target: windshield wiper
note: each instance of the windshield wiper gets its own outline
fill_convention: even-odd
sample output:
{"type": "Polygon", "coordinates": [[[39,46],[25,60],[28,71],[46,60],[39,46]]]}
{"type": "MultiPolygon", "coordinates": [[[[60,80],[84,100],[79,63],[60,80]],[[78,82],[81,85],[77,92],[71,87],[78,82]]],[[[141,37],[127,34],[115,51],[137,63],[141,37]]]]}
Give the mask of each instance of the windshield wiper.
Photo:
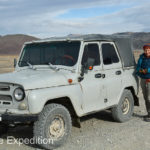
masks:
{"type": "Polygon", "coordinates": [[[48,63],[51,69],[55,71],[59,71],[61,69],[73,72],[74,74],[74,70],[70,70],[65,68],[58,68],[52,64],[50,63],[48,63]]]}
{"type": "Polygon", "coordinates": [[[28,62],[26,62],[30,69],[36,70],[36,69],[33,65],[28,62]]]}
{"type": "Polygon", "coordinates": [[[48,65],[51,67],[49,68],[55,71],[58,71],[60,69],[55,66],[53,66],[49,61],[48,65]]]}

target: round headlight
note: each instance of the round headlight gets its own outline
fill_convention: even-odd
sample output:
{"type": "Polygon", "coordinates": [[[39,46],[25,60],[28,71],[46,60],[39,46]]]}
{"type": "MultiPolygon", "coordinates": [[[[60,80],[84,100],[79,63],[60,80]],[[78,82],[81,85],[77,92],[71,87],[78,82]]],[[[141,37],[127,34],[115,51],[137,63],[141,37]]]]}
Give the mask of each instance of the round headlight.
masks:
{"type": "Polygon", "coordinates": [[[23,100],[25,96],[24,91],[24,90],[20,88],[16,88],[14,91],[14,96],[17,101],[19,101],[23,100]]]}

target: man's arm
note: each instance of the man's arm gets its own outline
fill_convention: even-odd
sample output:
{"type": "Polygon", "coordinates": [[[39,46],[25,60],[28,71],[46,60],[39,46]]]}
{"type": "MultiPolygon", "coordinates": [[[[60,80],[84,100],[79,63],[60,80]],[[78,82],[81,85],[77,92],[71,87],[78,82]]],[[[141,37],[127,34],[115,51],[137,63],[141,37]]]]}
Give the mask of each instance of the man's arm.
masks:
{"type": "MultiPolygon", "coordinates": [[[[141,75],[141,71],[140,73],[142,61],[143,57],[143,53],[142,55],[139,56],[141,57],[139,57],[136,69],[136,73],[139,77],[141,75]]],[[[150,72],[150,67],[149,70],[150,72]]]]}
{"type": "Polygon", "coordinates": [[[147,73],[150,73],[150,68],[147,68],[147,73]]]}

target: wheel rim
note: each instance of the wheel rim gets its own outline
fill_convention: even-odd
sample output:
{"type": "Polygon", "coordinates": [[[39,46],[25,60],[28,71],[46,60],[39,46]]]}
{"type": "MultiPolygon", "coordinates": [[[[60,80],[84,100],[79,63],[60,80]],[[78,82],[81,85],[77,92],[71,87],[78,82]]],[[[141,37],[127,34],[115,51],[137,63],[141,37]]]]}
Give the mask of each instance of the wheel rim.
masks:
{"type": "Polygon", "coordinates": [[[122,104],[122,111],[124,115],[128,113],[129,111],[130,105],[128,97],[127,99],[126,97],[122,104]]]}
{"type": "Polygon", "coordinates": [[[51,138],[56,139],[57,139],[63,136],[65,132],[65,127],[63,118],[59,116],[58,116],[54,117],[54,118],[51,123],[49,127],[49,134],[51,138]]]}

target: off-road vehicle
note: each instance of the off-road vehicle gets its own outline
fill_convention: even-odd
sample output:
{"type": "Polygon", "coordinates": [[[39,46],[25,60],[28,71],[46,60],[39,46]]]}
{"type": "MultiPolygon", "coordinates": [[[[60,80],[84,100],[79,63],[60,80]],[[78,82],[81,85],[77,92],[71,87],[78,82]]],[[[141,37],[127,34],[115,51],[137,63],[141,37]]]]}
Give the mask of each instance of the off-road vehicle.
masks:
{"type": "Polygon", "coordinates": [[[15,66],[15,72],[0,75],[0,118],[2,123],[9,121],[14,122],[29,121],[34,122],[34,138],[50,139],[54,142],[48,144],[40,143],[41,146],[46,149],[54,149],[61,145],[65,142],[71,131],[72,123],[74,122],[79,123],[79,118],[86,115],[103,110],[108,109],[112,111],[112,115],[115,120],[119,122],[124,122],[129,120],[133,113],[134,105],[138,105],[138,100],[137,96],[138,92],[138,80],[135,74],[135,62],[131,47],[131,39],[123,36],[103,35],[85,35],[81,36],[70,36],[57,38],[53,38],[30,42],[24,44],[19,58],[15,66]]]}

